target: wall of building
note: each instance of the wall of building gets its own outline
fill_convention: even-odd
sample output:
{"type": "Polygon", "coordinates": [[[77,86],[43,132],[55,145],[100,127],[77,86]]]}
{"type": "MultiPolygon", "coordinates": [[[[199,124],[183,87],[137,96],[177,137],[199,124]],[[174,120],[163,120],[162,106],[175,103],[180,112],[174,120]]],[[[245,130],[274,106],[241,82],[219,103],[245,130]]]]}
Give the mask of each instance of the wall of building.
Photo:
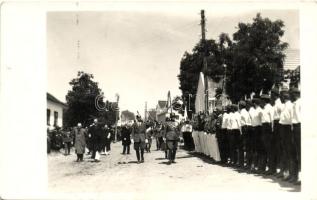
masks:
{"type": "Polygon", "coordinates": [[[50,109],[50,114],[49,118],[50,126],[54,126],[54,112],[56,111],[58,113],[57,126],[62,127],[63,125],[63,106],[54,102],[48,100],[47,103],[47,109],[50,109]]]}

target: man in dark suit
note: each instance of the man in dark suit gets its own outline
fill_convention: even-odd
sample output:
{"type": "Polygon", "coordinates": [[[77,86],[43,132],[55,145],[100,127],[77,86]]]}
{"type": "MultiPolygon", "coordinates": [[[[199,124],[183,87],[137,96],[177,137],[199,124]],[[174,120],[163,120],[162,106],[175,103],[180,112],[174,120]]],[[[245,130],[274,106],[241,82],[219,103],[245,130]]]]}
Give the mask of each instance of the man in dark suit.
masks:
{"type": "Polygon", "coordinates": [[[122,136],[123,153],[121,154],[125,154],[127,151],[127,154],[130,154],[130,147],[131,141],[130,134],[131,136],[131,131],[130,127],[126,124],[122,127],[122,133],[121,138],[122,136]]]}
{"type": "Polygon", "coordinates": [[[147,135],[146,130],[146,125],[142,120],[140,116],[137,116],[137,121],[133,124],[132,133],[132,141],[134,144],[134,148],[136,152],[137,159],[138,165],[141,161],[143,164],[144,160],[144,150],[146,146],[147,135]]]}

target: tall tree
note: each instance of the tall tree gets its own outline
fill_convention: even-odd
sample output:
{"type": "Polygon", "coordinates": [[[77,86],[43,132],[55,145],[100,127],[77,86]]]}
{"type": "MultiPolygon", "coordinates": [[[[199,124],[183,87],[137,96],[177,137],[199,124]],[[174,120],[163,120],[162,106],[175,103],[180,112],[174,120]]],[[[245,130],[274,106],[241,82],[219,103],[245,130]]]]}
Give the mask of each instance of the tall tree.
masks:
{"type": "Polygon", "coordinates": [[[233,102],[235,102],[252,92],[259,94],[262,89],[265,94],[271,88],[273,84],[279,84],[282,80],[283,64],[285,56],[284,51],[287,48],[288,44],[281,41],[281,37],[285,34],[283,29],[284,23],[280,20],[272,21],[268,18],[262,18],[259,12],[253,20],[253,23],[238,23],[238,30],[233,35],[233,44],[231,48],[231,59],[227,62],[228,65],[226,91],[233,102]]]}
{"type": "Polygon", "coordinates": [[[223,76],[224,72],[224,68],[223,65],[225,61],[225,58],[229,56],[227,52],[227,48],[233,44],[227,34],[222,33],[219,37],[219,42],[212,39],[208,40],[204,43],[201,41],[193,47],[192,53],[186,52],[184,54],[180,64],[180,73],[178,76],[180,83],[180,88],[182,92],[182,96],[184,103],[187,107],[189,112],[189,116],[191,116],[191,112],[195,112],[194,102],[198,84],[199,76],[200,72],[203,71],[203,64],[204,56],[206,56],[207,64],[207,69],[205,73],[208,76],[212,78],[215,82],[219,82],[223,76]]]}
{"type": "MultiPolygon", "coordinates": [[[[103,114],[96,107],[96,102],[95,104],[96,97],[102,95],[102,90],[98,87],[98,83],[93,80],[93,75],[86,73],[82,71],[79,71],[76,78],[72,79],[69,84],[71,85],[72,89],[67,92],[66,99],[68,107],[65,113],[65,118],[66,126],[74,126],[79,122],[85,124],[83,125],[88,125],[94,118],[99,117],[103,114]]],[[[99,98],[98,101],[99,106],[104,107],[105,103],[103,102],[103,98],[99,98]]]]}

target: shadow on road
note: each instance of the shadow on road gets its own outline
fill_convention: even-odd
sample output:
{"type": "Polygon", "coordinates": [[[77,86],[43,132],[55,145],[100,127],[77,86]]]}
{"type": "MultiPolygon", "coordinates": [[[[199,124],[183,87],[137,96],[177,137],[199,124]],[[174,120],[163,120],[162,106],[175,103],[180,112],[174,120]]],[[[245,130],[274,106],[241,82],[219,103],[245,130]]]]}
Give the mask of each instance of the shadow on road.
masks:
{"type": "Polygon", "coordinates": [[[264,179],[269,179],[269,181],[273,183],[277,183],[283,188],[289,188],[288,192],[300,192],[301,190],[301,185],[295,185],[291,183],[284,181],[281,179],[274,177],[276,176],[271,176],[260,174],[250,173],[243,169],[228,165],[220,164],[220,163],[215,161],[214,159],[207,156],[206,155],[194,152],[187,152],[188,156],[183,156],[184,158],[187,157],[196,157],[209,164],[221,166],[219,167],[225,167],[230,168],[235,171],[239,173],[244,173],[260,177],[264,179]]]}

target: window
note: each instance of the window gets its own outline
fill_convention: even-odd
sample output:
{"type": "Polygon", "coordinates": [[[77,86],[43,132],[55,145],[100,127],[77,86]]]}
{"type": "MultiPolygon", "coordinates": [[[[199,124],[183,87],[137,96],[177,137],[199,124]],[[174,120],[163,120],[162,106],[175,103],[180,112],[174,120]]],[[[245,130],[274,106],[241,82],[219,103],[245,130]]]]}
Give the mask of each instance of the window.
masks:
{"type": "Polygon", "coordinates": [[[58,114],[58,112],[56,111],[54,111],[54,126],[57,126],[58,114]]]}
{"type": "Polygon", "coordinates": [[[50,125],[50,118],[51,110],[49,109],[47,109],[47,125],[50,125]]]}

